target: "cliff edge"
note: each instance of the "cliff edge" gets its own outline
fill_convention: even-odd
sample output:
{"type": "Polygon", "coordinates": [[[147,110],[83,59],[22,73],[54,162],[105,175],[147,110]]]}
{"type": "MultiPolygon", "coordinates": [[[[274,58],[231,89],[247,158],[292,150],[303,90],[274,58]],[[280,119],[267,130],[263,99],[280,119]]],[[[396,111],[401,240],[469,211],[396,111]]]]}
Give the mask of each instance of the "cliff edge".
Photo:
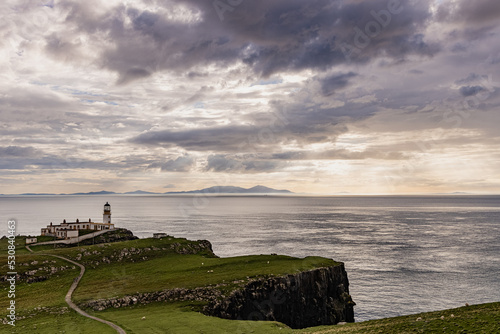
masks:
{"type": "Polygon", "coordinates": [[[324,325],[332,325],[341,322],[354,322],[354,313],[353,308],[355,304],[349,294],[349,284],[344,264],[340,263],[334,267],[320,268],[291,275],[256,280],[249,283],[243,288],[235,291],[228,297],[222,300],[211,301],[204,309],[205,314],[227,319],[250,320],[262,320],[279,321],[295,329],[324,325]]]}

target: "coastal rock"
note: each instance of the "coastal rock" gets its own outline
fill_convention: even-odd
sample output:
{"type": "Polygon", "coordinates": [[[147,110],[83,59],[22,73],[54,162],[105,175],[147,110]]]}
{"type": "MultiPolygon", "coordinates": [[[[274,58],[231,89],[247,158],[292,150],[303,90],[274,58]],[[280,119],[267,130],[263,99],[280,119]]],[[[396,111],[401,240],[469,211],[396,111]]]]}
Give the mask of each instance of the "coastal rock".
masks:
{"type": "Polygon", "coordinates": [[[353,302],[348,289],[349,283],[343,264],[326,268],[321,268],[292,275],[256,280],[249,283],[242,289],[233,292],[229,297],[222,300],[212,300],[204,309],[205,314],[228,319],[251,320],[262,320],[279,321],[295,329],[323,325],[332,325],[341,322],[354,322],[353,302]]]}

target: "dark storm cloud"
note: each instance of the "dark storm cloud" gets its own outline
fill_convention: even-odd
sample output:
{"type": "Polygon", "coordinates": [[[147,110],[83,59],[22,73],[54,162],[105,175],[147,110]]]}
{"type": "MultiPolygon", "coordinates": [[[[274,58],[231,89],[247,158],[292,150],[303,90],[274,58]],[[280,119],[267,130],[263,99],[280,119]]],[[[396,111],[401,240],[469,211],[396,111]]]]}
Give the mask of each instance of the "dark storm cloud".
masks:
{"type": "Polygon", "coordinates": [[[482,91],[483,91],[487,90],[483,87],[481,86],[461,86],[459,90],[460,94],[465,97],[472,96],[476,95],[477,94],[482,91]]]}
{"type": "Polygon", "coordinates": [[[354,77],[358,74],[351,72],[344,74],[336,74],[320,79],[322,87],[322,92],[323,96],[329,96],[333,94],[338,90],[347,86],[350,78],[354,77]]]}
{"type": "MultiPolygon", "coordinates": [[[[426,1],[415,3],[402,2],[397,13],[388,18],[382,15],[388,10],[388,0],[365,1],[305,0],[245,1],[233,11],[226,13],[224,21],[220,21],[212,1],[193,0],[179,1],[173,3],[192,6],[193,10],[200,12],[200,21],[182,22],[170,20],[159,13],[118,6],[108,13],[96,16],[88,3],[64,3],[69,13],[66,21],[74,24],[76,28],[91,35],[95,34],[108,36],[99,61],[103,66],[119,74],[118,83],[125,83],[148,76],[162,70],[195,72],[192,67],[207,64],[216,64],[224,66],[242,61],[256,73],[265,77],[274,73],[310,69],[324,70],[347,61],[342,44],[355,44],[356,27],[370,35],[370,41],[352,60],[365,62],[381,54],[396,59],[403,59],[409,54],[432,55],[439,51],[439,46],[427,44],[421,30],[431,16],[426,1]],[[373,24],[378,24],[381,29],[377,32],[373,24]]],[[[53,45],[54,41],[52,36],[47,43],[53,45]]]]}
{"type": "MultiPolygon", "coordinates": [[[[244,53],[243,61],[252,66],[255,71],[265,76],[276,72],[309,69],[326,69],[346,61],[345,51],[340,46],[345,43],[354,45],[355,32],[356,28],[366,31],[369,22],[375,22],[373,11],[376,15],[382,11],[387,11],[388,1],[330,1],[326,0],[306,1],[281,0],[282,1],[259,1],[245,2],[232,13],[225,16],[224,25],[237,33],[237,38],[250,42],[244,53]]],[[[382,52],[392,57],[401,58],[408,54],[419,54],[423,51],[428,55],[429,50],[424,50],[422,41],[418,40],[419,30],[430,16],[426,5],[417,5],[405,2],[398,14],[386,19],[387,23],[376,36],[372,36],[368,46],[363,49],[356,61],[366,61],[382,52]]]]}

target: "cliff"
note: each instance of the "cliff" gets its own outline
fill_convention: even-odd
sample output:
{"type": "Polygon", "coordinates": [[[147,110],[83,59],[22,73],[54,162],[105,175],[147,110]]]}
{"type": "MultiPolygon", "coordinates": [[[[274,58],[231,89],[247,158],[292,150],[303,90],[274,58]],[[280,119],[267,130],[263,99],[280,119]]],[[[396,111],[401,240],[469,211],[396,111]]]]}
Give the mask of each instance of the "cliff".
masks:
{"type": "Polygon", "coordinates": [[[326,268],[320,268],[291,275],[257,280],[249,283],[242,289],[234,291],[230,296],[222,300],[212,300],[204,309],[205,314],[228,319],[251,320],[268,320],[281,322],[295,329],[323,325],[332,325],[341,322],[354,322],[353,302],[349,294],[347,274],[343,264],[326,268]]]}
{"type": "Polygon", "coordinates": [[[147,267],[143,267],[141,276],[131,269],[134,274],[129,276],[126,281],[131,287],[120,290],[124,292],[120,297],[103,289],[99,292],[101,299],[93,299],[94,292],[87,291],[82,295],[77,294],[81,306],[98,311],[156,302],[195,301],[197,309],[208,315],[228,319],[279,321],[293,328],[301,328],[324,325],[332,325],[341,322],[354,322],[353,302],[349,293],[349,282],[343,263],[320,257],[310,257],[303,259],[273,254],[267,255],[256,255],[234,258],[219,258],[214,255],[209,241],[192,241],[167,237],[162,239],[142,239],[96,246],[90,249],[82,247],[73,259],[93,270],[103,270],[102,274],[106,275],[109,267],[119,263],[120,268],[133,267],[138,263],[155,259],[155,268],[150,272],[147,267]],[[156,277],[153,285],[146,284],[153,273],[156,277]]]}
{"type": "Polygon", "coordinates": [[[201,287],[193,289],[174,289],[148,293],[140,293],[119,298],[92,300],[80,305],[86,308],[91,308],[96,311],[100,311],[110,308],[119,308],[139,304],[147,304],[160,301],[195,301],[208,303],[203,307],[203,314],[227,319],[246,320],[258,320],[279,321],[295,329],[323,325],[332,325],[341,322],[354,322],[353,302],[349,294],[347,274],[342,263],[338,265],[301,272],[296,274],[279,277],[263,278],[252,280],[234,290],[228,295],[222,293],[221,289],[225,290],[231,287],[227,284],[219,284],[209,287],[201,287]]]}

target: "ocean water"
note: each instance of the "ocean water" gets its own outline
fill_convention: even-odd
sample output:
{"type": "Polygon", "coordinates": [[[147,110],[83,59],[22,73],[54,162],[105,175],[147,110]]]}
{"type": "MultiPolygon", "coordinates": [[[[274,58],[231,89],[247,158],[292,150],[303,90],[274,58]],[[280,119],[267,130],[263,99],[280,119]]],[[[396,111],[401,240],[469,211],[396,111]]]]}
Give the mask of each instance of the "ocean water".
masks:
{"type": "Polygon", "coordinates": [[[355,318],[359,321],[462,306],[466,303],[471,304],[500,301],[500,196],[357,197],[221,196],[214,197],[190,196],[38,196],[34,197],[0,197],[0,211],[5,222],[0,234],[7,234],[7,219],[14,218],[18,221],[17,232],[24,234],[40,234],[40,229],[51,222],[60,223],[63,219],[102,220],[103,205],[108,200],[112,208],[112,221],[119,227],[130,229],[139,237],[148,237],[157,231],[180,237],[211,240],[216,255],[225,257],[249,254],[263,254],[276,253],[300,257],[314,255],[328,257],[345,263],[350,282],[350,292],[355,302],[355,318]]]}

